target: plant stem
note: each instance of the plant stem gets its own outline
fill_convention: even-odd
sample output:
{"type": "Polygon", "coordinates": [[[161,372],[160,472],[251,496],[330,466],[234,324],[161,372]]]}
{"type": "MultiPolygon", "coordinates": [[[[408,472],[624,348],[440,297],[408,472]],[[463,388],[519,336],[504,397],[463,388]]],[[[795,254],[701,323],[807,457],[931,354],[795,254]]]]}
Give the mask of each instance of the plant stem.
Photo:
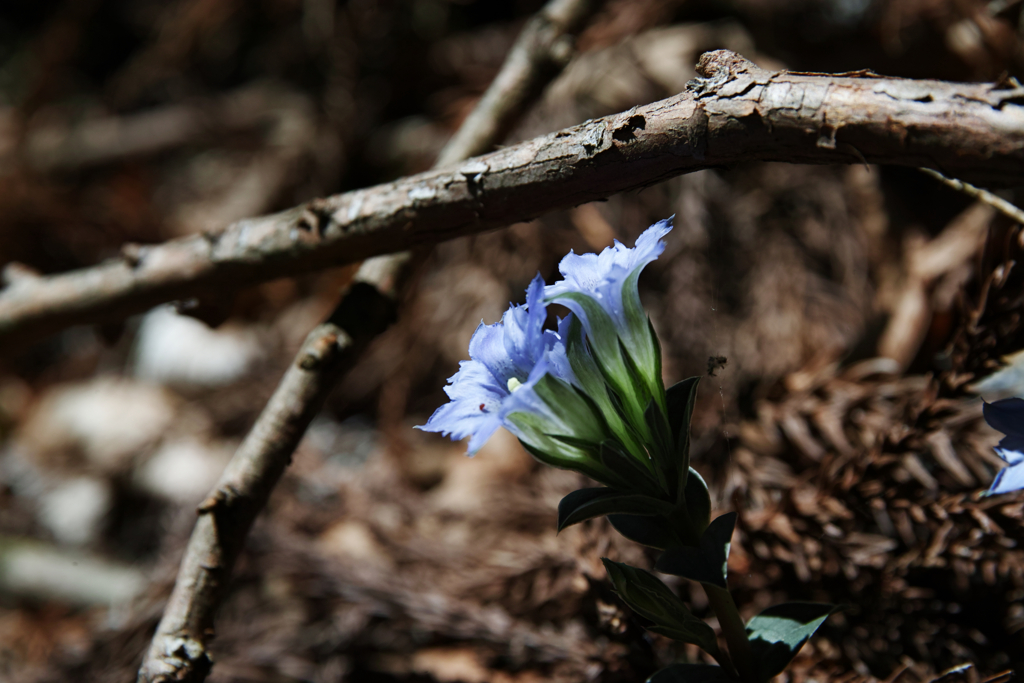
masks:
{"type": "Polygon", "coordinates": [[[743,622],[730,592],[726,589],[705,583],[701,583],[711,606],[717,616],[730,653],[732,662],[742,679],[747,683],[758,683],[753,667],[753,658],[743,622]]]}

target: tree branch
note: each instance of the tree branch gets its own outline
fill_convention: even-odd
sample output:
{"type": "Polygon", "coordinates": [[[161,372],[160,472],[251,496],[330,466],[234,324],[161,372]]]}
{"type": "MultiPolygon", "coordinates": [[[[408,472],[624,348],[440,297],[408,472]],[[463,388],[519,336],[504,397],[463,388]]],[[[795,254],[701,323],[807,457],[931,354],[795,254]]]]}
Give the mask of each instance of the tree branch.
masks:
{"type": "Polygon", "coordinates": [[[90,268],[42,278],[19,277],[0,292],[0,346],[32,340],[70,325],[123,317],[160,303],[307,272],[500,227],[702,169],[755,160],[803,163],[878,163],[934,168],[978,183],[1018,183],[1024,181],[1024,88],[882,78],[869,74],[838,75],[767,72],[728,50],[705,53],[698,66],[699,77],[676,96],[509,147],[458,165],[311,202],[275,215],[240,221],[219,233],[188,237],[153,246],[128,248],[121,258],[90,268]]]}
{"type": "Polygon", "coordinates": [[[545,86],[567,65],[573,54],[573,44],[575,35],[599,4],[598,0],[551,0],[542,10],[532,17],[515,42],[499,73],[476,106],[441,152],[435,164],[435,168],[442,168],[474,156],[490,151],[496,142],[503,140],[513,125],[540,94],[545,86]]]}
{"type": "MultiPolygon", "coordinates": [[[[222,600],[234,566],[256,515],[262,510],[312,418],[317,414],[338,378],[349,368],[362,349],[389,325],[396,312],[391,298],[382,292],[394,293],[407,254],[394,254],[364,262],[351,286],[329,320],[312,331],[258,420],[230,462],[213,493],[199,508],[199,519],[190,538],[174,588],[138,674],[139,683],[171,681],[203,682],[213,665],[206,645],[213,632],[213,618],[222,600]]],[[[473,143],[489,150],[500,138],[496,137],[521,113],[562,66],[536,69],[522,63],[523,56],[515,48],[507,61],[517,60],[514,68],[503,67],[501,74],[519,69],[518,87],[502,90],[501,102],[487,104],[490,113],[469,117],[460,130],[469,130],[473,143]],[[491,125],[488,116],[501,116],[500,125],[491,125]]],[[[600,0],[551,0],[541,13],[565,19],[565,31],[577,30],[600,0]]],[[[527,57],[530,63],[556,61],[547,56],[535,33],[550,30],[547,22],[533,19],[516,44],[532,46],[527,57]]]]}
{"type": "Polygon", "coordinates": [[[390,323],[395,305],[369,284],[356,283],[328,320],[312,331],[265,408],[228,465],[212,494],[198,508],[199,516],[183,559],[178,579],[139,673],[138,681],[203,681],[213,665],[205,645],[212,630],[214,614],[224,595],[235,562],[242,549],[249,530],[283,472],[311,420],[318,413],[338,378],[371,339],[390,323]]]}
{"type": "Polygon", "coordinates": [[[1024,211],[1008,201],[986,190],[978,188],[971,184],[954,178],[949,178],[932,169],[922,168],[921,171],[940,182],[981,202],[990,206],[1020,225],[1024,225],[1024,211]]]}

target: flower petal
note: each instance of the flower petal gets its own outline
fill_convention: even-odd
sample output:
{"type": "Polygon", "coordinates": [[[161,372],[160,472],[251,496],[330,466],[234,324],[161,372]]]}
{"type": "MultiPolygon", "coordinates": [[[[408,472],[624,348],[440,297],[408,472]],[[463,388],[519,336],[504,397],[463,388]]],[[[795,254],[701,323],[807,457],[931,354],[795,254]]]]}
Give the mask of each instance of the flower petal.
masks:
{"type": "Polygon", "coordinates": [[[1000,442],[1000,446],[994,449],[997,455],[1011,466],[1019,464],[1024,461],[1024,449],[1019,444],[1014,448],[1008,448],[1003,446],[1004,442],[1009,441],[1010,436],[1000,442]]]}
{"type": "MultiPolygon", "coordinates": [[[[482,364],[489,371],[493,381],[500,386],[504,386],[510,377],[515,376],[515,364],[512,358],[507,353],[505,343],[505,328],[503,322],[487,325],[481,322],[470,341],[469,348],[470,358],[482,364]]],[[[508,311],[503,320],[508,317],[508,311]]]]}
{"type": "Polygon", "coordinates": [[[988,492],[989,495],[996,495],[1024,489],[1024,459],[1020,459],[1016,464],[1007,467],[998,472],[993,483],[988,492]]]}
{"type": "Polygon", "coordinates": [[[499,426],[511,426],[506,418],[512,410],[541,411],[548,409],[532,390],[532,386],[549,371],[565,381],[571,381],[572,375],[565,358],[565,340],[556,333],[542,329],[547,317],[544,295],[545,283],[538,273],[528,288],[526,306],[511,305],[499,323],[488,325],[481,322],[470,341],[469,350],[471,360],[460,362],[460,371],[450,378],[445,390],[451,401],[438,409],[420,429],[448,434],[455,440],[470,436],[469,455],[475,454],[499,426]]]}
{"type": "Polygon", "coordinates": [[[439,407],[424,425],[416,428],[451,436],[452,440],[459,440],[472,435],[469,451],[472,455],[501,424],[500,407],[504,396],[501,387],[497,386],[491,374],[483,364],[474,360],[460,362],[460,371],[450,379],[451,384],[444,389],[452,401],[439,407]]]}
{"type": "MultiPolygon", "coordinates": [[[[621,408],[628,422],[643,435],[646,428],[644,414],[651,400],[663,405],[665,391],[662,383],[660,348],[640,301],[637,283],[642,269],[663,252],[666,244],[661,239],[672,229],[671,218],[651,225],[637,240],[635,248],[628,248],[619,242],[597,254],[568,254],[559,265],[565,278],[545,288],[546,300],[566,305],[582,325],[588,345],[604,382],[610,385],[621,400],[621,408]]],[[[583,370],[573,365],[573,371],[582,378],[583,370]]],[[[593,396],[593,387],[584,388],[593,396]]]]}

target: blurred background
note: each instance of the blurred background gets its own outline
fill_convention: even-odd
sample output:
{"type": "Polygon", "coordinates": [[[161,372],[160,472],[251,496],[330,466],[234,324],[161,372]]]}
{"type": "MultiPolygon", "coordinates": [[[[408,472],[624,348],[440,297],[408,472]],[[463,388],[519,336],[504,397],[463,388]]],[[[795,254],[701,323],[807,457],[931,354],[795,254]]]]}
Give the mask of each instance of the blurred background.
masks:
{"type": "MultiPolygon", "coordinates": [[[[435,410],[478,322],[495,322],[538,272],[553,281],[561,255],[631,242],[651,222],[676,214],[666,252],[641,279],[642,295],[664,346],[666,381],[705,374],[693,427],[695,464],[711,482],[716,509],[741,511],[729,572],[745,616],[787,598],[847,603],[784,675],[790,680],[929,681],[951,665],[974,664],[958,676],[970,683],[1012,667],[1024,676],[1024,495],[981,498],[999,464],[990,450],[1000,436],[982,423],[978,391],[988,399],[1024,393],[1016,367],[1024,276],[1000,267],[1021,256],[1016,229],[1006,218],[912,169],[756,164],[694,173],[636,192],[415,253],[398,320],[341,383],[311,428],[251,536],[218,621],[212,681],[637,681],[670,662],[699,655],[645,632],[609,589],[600,556],[648,567],[651,559],[599,519],[554,535],[556,502],[583,483],[575,474],[541,468],[503,431],[471,460],[463,445],[411,429],[435,410]]],[[[53,273],[96,264],[130,243],[155,243],[426,169],[489,84],[539,0],[259,0],[14,0],[0,4],[0,261],[13,273],[53,273]]],[[[350,266],[230,292],[187,315],[168,305],[116,324],[72,328],[0,361],[0,679],[15,681],[133,681],[202,500],[263,406],[308,331],[330,310],[354,271],[350,266]]],[[[608,0],[577,39],[578,54],[513,131],[509,144],[682,91],[702,51],[729,47],[765,68],[838,72],[868,69],[889,76],[975,81],[1023,75],[1024,17],[1020,0],[608,0]]],[[[682,585],[699,615],[708,614],[702,594],[682,585]]]]}

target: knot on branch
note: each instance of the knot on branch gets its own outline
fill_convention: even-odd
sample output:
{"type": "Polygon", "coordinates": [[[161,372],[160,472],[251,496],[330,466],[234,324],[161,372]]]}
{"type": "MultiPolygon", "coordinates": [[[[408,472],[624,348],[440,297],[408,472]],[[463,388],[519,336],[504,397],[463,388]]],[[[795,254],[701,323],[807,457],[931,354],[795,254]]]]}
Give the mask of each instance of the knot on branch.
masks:
{"type": "Polygon", "coordinates": [[[720,49],[703,53],[699,59],[695,70],[700,77],[708,79],[725,79],[735,77],[741,74],[752,74],[764,71],[752,62],[738,54],[729,50],[720,49]]]}
{"type": "Polygon", "coordinates": [[[203,643],[192,638],[176,636],[172,636],[153,643],[153,648],[161,650],[145,663],[139,674],[138,680],[150,683],[191,682],[199,682],[204,680],[212,668],[212,660],[203,643]]]}

